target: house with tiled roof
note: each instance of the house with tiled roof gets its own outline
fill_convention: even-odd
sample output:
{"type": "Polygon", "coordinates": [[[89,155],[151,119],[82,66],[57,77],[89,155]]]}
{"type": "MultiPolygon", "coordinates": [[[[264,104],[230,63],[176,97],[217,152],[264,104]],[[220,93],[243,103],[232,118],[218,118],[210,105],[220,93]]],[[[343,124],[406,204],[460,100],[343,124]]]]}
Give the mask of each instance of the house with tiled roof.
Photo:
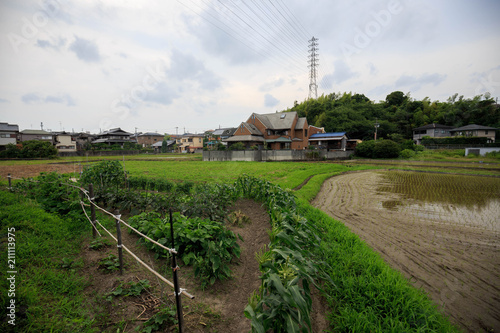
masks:
{"type": "Polygon", "coordinates": [[[485,137],[488,139],[488,143],[492,143],[495,142],[495,139],[497,128],[479,125],[473,124],[455,128],[453,128],[450,132],[452,136],[480,137],[485,137]]]}
{"type": "Polygon", "coordinates": [[[429,124],[421,127],[413,128],[413,141],[417,144],[421,144],[421,141],[424,136],[428,136],[433,138],[446,137],[452,136],[450,130],[454,129],[452,126],[448,126],[434,123],[433,124],[429,124]]]}
{"type": "Polygon", "coordinates": [[[125,131],[120,128],[114,128],[107,131],[101,133],[97,135],[97,139],[92,142],[92,144],[104,143],[110,145],[118,145],[122,146],[126,143],[137,143],[136,138],[132,138],[133,134],[125,131]]]}
{"type": "Polygon", "coordinates": [[[14,144],[14,146],[17,142],[17,138],[19,131],[19,126],[2,122],[0,122],[0,151],[5,150],[7,145],[10,144],[14,144]]]}
{"type": "Polygon", "coordinates": [[[314,134],[319,133],[323,133],[325,129],[308,125],[306,117],[298,117],[297,112],[282,112],[280,113],[260,114],[252,113],[246,122],[242,122],[237,128],[231,137],[221,140],[231,145],[237,142],[241,142],[248,148],[255,146],[261,149],[265,147],[273,150],[294,149],[296,150],[305,149],[309,146],[309,137],[314,134]]]}
{"type": "Polygon", "coordinates": [[[25,129],[20,132],[19,131],[18,141],[21,142],[33,140],[47,141],[53,143],[53,139],[54,137],[52,133],[44,130],[25,129]]]}
{"type": "Polygon", "coordinates": [[[158,142],[162,142],[165,136],[161,134],[154,132],[145,132],[147,133],[142,133],[137,135],[137,143],[141,145],[143,147],[152,147],[152,145],[158,142]]]}

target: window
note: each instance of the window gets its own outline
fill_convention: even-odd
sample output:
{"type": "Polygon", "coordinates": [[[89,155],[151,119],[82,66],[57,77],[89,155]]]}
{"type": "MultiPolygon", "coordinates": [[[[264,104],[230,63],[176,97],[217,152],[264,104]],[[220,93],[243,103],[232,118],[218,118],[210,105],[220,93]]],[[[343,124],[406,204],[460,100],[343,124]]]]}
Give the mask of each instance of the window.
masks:
{"type": "Polygon", "coordinates": [[[488,135],[488,130],[485,130],[485,135],[488,135]]]}
{"type": "Polygon", "coordinates": [[[286,115],[287,114],[282,114],[280,117],[280,119],[285,119],[286,115]]]}

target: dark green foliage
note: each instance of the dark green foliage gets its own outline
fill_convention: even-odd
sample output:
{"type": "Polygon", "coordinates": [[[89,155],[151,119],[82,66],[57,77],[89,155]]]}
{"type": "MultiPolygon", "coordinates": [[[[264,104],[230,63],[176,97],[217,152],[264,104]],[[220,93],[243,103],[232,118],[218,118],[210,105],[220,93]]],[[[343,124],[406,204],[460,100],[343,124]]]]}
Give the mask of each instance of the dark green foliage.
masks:
{"type": "Polygon", "coordinates": [[[245,146],[242,142],[236,142],[232,144],[229,147],[230,150],[245,150],[246,147],[245,146]]]}
{"type": "Polygon", "coordinates": [[[57,157],[57,150],[53,144],[47,141],[31,140],[29,141],[23,141],[21,145],[8,144],[5,151],[0,152],[0,157],[9,158],[53,158],[57,157]]]}
{"type": "Polygon", "coordinates": [[[369,158],[373,158],[374,156],[374,152],[375,142],[377,141],[371,140],[369,141],[364,141],[356,145],[355,152],[356,156],[369,158]]]}
{"type": "Polygon", "coordinates": [[[92,166],[88,168],[84,169],[80,179],[80,183],[85,186],[91,183],[93,184],[95,189],[109,187],[117,187],[125,185],[126,174],[120,162],[116,160],[106,160],[92,166]]]}
{"type": "Polygon", "coordinates": [[[400,150],[400,146],[398,144],[391,140],[377,140],[374,147],[374,157],[377,158],[397,158],[399,155],[400,150]]]}
{"type": "Polygon", "coordinates": [[[50,173],[42,173],[37,177],[33,179],[26,179],[18,182],[13,186],[13,190],[35,199],[40,203],[46,211],[63,215],[68,215],[76,222],[83,221],[81,214],[79,190],[66,184],[70,183],[68,175],[61,175],[55,172],[50,173]]]}
{"type": "Polygon", "coordinates": [[[412,129],[428,124],[435,123],[456,127],[473,124],[495,127],[500,129],[500,111],[494,99],[488,94],[477,96],[471,99],[466,99],[462,96],[454,95],[445,102],[436,101],[432,102],[427,98],[420,101],[412,99],[409,95],[397,90],[387,95],[386,100],[378,102],[371,101],[364,95],[348,93],[323,95],[315,99],[308,99],[284,111],[297,111],[300,117],[306,117],[309,124],[320,127],[324,127],[326,132],[346,131],[351,138],[366,140],[374,139],[375,123],[379,123],[377,138],[389,138],[399,143],[403,139],[412,139],[412,129]]]}
{"type": "Polygon", "coordinates": [[[98,262],[98,265],[100,269],[104,270],[105,273],[110,273],[110,272],[119,270],[120,268],[119,260],[117,256],[113,254],[109,254],[109,255],[102,259],[98,262]]]}
{"type": "Polygon", "coordinates": [[[391,140],[379,140],[375,141],[371,140],[369,141],[364,141],[356,146],[355,154],[360,157],[373,158],[394,158],[398,157],[401,149],[398,144],[391,140]]]}
{"type": "MultiPolygon", "coordinates": [[[[222,223],[199,218],[189,218],[174,212],[174,239],[179,258],[187,265],[193,265],[195,269],[195,276],[200,278],[202,288],[215,283],[216,280],[224,280],[231,277],[231,272],[229,265],[234,258],[238,258],[240,254],[240,246],[236,243],[237,238],[234,233],[225,227],[222,223]]],[[[170,224],[166,219],[162,219],[159,214],[150,212],[135,216],[129,219],[129,224],[166,247],[171,247],[170,224]]],[[[146,246],[157,253],[158,257],[169,257],[168,251],[146,240],[140,239],[146,246]]]]}

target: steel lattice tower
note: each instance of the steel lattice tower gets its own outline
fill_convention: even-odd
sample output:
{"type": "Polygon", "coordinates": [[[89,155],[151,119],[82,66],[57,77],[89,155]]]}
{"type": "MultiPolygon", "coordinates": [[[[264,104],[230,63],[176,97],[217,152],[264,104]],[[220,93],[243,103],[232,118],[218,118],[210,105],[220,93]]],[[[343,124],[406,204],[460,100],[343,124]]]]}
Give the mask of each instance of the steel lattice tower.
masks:
{"type": "Polygon", "coordinates": [[[310,75],[309,94],[308,99],[313,97],[317,99],[317,88],[316,79],[317,75],[316,70],[316,66],[319,66],[318,53],[317,54],[318,49],[318,45],[317,41],[320,40],[312,36],[312,39],[308,41],[309,43],[309,58],[308,63],[309,63],[308,67],[310,68],[310,75]]]}

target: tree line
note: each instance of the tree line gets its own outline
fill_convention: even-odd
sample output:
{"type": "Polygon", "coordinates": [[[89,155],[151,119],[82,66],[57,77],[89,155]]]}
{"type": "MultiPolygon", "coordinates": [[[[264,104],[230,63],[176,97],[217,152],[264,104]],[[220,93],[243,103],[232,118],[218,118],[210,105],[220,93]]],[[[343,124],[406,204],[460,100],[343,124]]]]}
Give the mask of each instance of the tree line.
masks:
{"type": "Polygon", "coordinates": [[[333,93],[321,96],[316,99],[309,99],[299,103],[295,102],[293,107],[283,111],[296,111],[300,117],[306,117],[309,124],[319,127],[324,127],[326,132],[346,132],[352,138],[367,140],[374,138],[375,124],[378,123],[377,132],[377,137],[392,139],[396,141],[412,138],[412,129],[429,124],[434,123],[455,127],[459,127],[471,124],[500,128],[500,107],[488,93],[470,98],[465,98],[456,94],[448,98],[447,102],[432,101],[427,97],[421,100],[414,99],[400,91],[395,91],[386,96],[385,101],[374,102],[364,95],[356,93],[333,93]]]}

